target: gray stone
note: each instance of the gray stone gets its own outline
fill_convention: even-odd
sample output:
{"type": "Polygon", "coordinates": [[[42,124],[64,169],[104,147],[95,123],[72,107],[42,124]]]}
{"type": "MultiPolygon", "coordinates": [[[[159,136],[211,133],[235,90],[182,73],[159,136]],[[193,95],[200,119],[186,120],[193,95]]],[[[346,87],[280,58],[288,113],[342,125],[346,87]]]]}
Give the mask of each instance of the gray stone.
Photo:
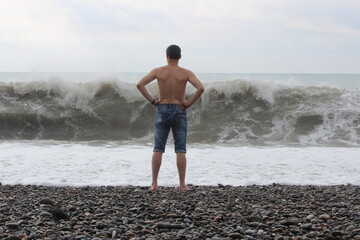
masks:
{"type": "Polygon", "coordinates": [[[344,234],[339,230],[335,230],[332,232],[332,236],[336,237],[341,236],[344,234]]]}
{"type": "Polygon", "coordinates": [[[84,239],[88,236],[84,235],[78,235],[74,238],[77,239],[84,239]]]}
{"type": "Polygon", "coordinates": [[[185,227],[183,225],[179,224],[172,224],[172,228],[177,229],[184,229],[185,227]]]}
{"type": "Polygon", "coordinates": [[[248,229],[245,231],[245,234],[249,235],[253,235],[256,234],[256,230],[248,229]]]}
{"type": "Polygon", "coordinates": [[[108,238],[109,237],[107,233],[103,232],[97,232],[95,236],[98,237],[103,237],[108,238]]]}
{"type": "Polygon", "coordinates": [[[249,235],[246,235],[245,238],[247,240],[255,240],[257,239],[249,235]]]}
{"type": "Polygon", "coordinates": [[[354,225],[349,225],[349,226],[345,228],[346,233],[347,232],[351,232],[355,229],[354,225]]]}
{"type": "Polygon", "coordinates": [[[315,218],[315,215],[311,214],[309,214],[306,218],[307,220],[311,220],[311,219],[315,218]]]}
{"type": "Polygon", "coordinates": [[[330,215],[326,214],[321,214],[319,217],[319,219],[326,221],[329,219],[330,219],[330,215]]]}
{"type": "Polygon", "coordinates": [[[124,233],[124,230],[119,228],[110,228],[109,231],[110,232],[113,234],[111,235],[116,234],[115,236],[117,236],[117,235],[122,233],[123,231],[124,233]]]}
{"type": "Polygon", "coordinates": [[[256,214],[252,214],[251,216],[250,214],[249,220],[253,222],[261,222],[262,218],[258,215],[256,214]]]}
{"type": "Polygon", "coordinates": [[[50,213],[45,211],[43,212],[42,213],[41,211],[40,216],[47,217],[52,217],[54,216],[50,213]]]}
{"type": "Polygon", "coordinates": [[[18,223],[10,222],[8,224],[7,222],[5,226],[8,228],[13,229],[18,229],[19,224],[18,223]]]}
{"type": "Polygon", "coordinates": [[[274,212],[272,211],[266,211],[262,212],[262,215],[265,216],[273,216],[274,214],[274,212]]]}
{"type": "Polygon", "coordinates": [[[204,209],[200,208],[195,208],[194,212],[199,213],[203,213],[206,211],[204,209]]]}
{"type": "Polygon", "coordinates": [[[179,224],[173,224],[166,222],[159,222],[155,224],[155,228],[156,227],[160,229],[165,229],[163,228],[167,229],[165,228],[170,229],[184,229],[185,227],[183,225],[179,224]]]}
{"type": "Polygon", "coordinates": [[[6,238],[8,240],[21,240],[21,238],[15,235],[11,235],[6,238]]]}
{"type": "Polygon", "coordinates": [[[235,233],[231,233],[227,236],[230,237],[232,239],[241,239],[243,236],[239,233],[233,232],[235,233]]]}
{"type": "Polygon", "coordinates": [[[294,227],[295,228],[291,228],[290,231],[291,233],[295,234],[295,235],[300,233],[302,231],[298,228],[294,227]]]}
{"type": "Polygon", "coordinates": [[[311,223],[305,223],[307,224],[302,224],[301,223],[300,228],[308,230],[312,228],[313,224],[311,223]]]}
{"type": "Polygon", "coordinates": [[[49,205],[53,206],[55,204],[53,200],[49,198],[44,198],[42,199],[41,199],[39,203],[42,204],[49,205]]]}
{"type": "Polygon", "coordinates": [[[291,220],[282,220],[278,223],[281,225],[288,226],[293,225],[297,225],[297,223],[295,221],[291,220]]]}
{"type": "Polygon", "coordinates": [[[160,228],[170,228],[168,229],[172,228],[172,224],[167,222],[159,222],[155,224],[155,227],[160,228]]]}

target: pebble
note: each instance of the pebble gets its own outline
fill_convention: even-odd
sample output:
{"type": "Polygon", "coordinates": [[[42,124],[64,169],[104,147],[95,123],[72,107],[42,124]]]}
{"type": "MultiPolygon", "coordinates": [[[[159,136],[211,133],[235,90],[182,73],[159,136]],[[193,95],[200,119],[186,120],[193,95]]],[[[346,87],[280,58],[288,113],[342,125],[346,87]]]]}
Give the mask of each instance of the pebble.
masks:
{"type": "Polygon", "coordinates": [[[41,211],[40,216],[47,217],[52,217],[54,216],[50,213],[45,211],[43,212],[42,213],[41,211]]]}
{"type": "Polygon", "coordinates": [[[179,224],[173,224],[166,222],[159,222],[155,224],[155,227],[160,228],[176,229],[184,229],[185,227],[183,225],[179,224]]]}
{"type": "Polygon", "coordinates": [[[20,240],[22,239],[18,236],[14,235],[11,235],[6,238],[8,240],[20,240]]]}
{"type": "Polygon", "coordinates": [[[349,225],[349,226],[345,228],[346,233],[347,232],[351,232],[355,230],[355,229],[354,225],[349,225]]]}
{"type": "Polygon", "coordinates": [[[319,219],[326,221],[329,219],[330,219],[330,215],[326,214],[323,214],[319,216],[319,219]]]}
{"type": "Polygon", "coordinates": [[[0,186],[0,239],[7,239],[10,235],[25,239],[95,239],[130,239],[134,240],[167,239],[195,239],[218,240],[247,239],[279,240],[332,239],[360,239],[360,219],[358,197],[360,186],[347,185],[337,186],[295,186],[274,184],[269,186],[251,186],[237,187],[222,185],[218,187],[210,186],[191,186],[192,191],[180,193],[169,187],[163,187],[158,191],[148,191],[147,187],[111,187],[55,187],[15,185],[11,186],[0,186]],[[44,194],[51,197],[45,200],[44,194]]]}
{"type": "Polygon", "coordinates": [[[315,216],[314,214],[309,214],[306,218],[308,220],[310,220],[316,217],[315,216]]]}
{"type": "Polygon", "coordinates": [[[55,219],[64,219],[68,220],[69,219],[69,215],[67,213],[60,209],[54,208],[49,211],[55,219]]]}
{"type": "Polygon", "coordinates": [[[242,235],[239,233],[230,233],[228,236],[232,239],[242,239],[243,235],[242,235]]]}
{"type": "Polygon", "coordinates": [[[195,208],[194,212],[199,213],[203,213],[206,211],[204,209],[200,208],[195,208]]]}
{"type": "Polygon", "coordinates": [[[306,224],[302,224],[301,223],[300,228],[309,230],[310,229],[312,228],[313,224],[312,223],[308,223],[306,224]]]}
{"type": "Polygon", "coordinates": [[[256,230],[248,229],[245,231],[245,234],[249,235],[253,235],[256,234],[256,230]]]}
{"type": "Polygon", "coordinates": [[[10,229],[18,229],[19,225],[18,223],[10,222],[9,222],[5,224],[6,227],[10,229]]]}
{"type": "Polygon", "coordinates": [[[186,223],[192,223],[192,220],[188,218],[184,218],[184,220],[182,220],[186,223]]]}
{"type": "Polygon", "coordinates": [[[53,200],[49,198],[44,198],[42,199],[41,199],[39,203],[42,204],[49,205],[53,206],[55,204],[53,200]]]}

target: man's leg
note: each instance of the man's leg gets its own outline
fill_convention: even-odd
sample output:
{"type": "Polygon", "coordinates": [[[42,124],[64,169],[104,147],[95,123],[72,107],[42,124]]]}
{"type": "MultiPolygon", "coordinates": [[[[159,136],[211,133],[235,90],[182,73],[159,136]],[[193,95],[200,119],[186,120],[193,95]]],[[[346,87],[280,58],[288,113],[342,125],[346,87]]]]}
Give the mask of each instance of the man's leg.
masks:
{"type": "Polygon", "coordinates": [[[152,161],[152,182],[150,190],[157,190],[158,187],[157,182],[159,172],[162,160],[162,158],[163,152],[153,152],[152,161]]]}
{"type": "Polygon", "coordinates": [[[177,165],[179,177],[179,181],[180,185],[179,190],[182,191],[186,191],[187,189],[187,187],[185,183],[186,167],[187,162],[186,158],[186,154],[184,153],[176,153],[177,157],[177,165]]]}

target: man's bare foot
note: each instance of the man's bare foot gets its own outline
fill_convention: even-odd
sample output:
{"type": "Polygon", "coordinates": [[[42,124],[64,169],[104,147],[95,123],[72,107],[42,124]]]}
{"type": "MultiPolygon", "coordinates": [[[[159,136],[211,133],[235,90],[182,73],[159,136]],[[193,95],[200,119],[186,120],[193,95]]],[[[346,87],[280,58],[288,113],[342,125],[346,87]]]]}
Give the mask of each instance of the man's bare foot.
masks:
{"type": "Polygon", "coordinates": [[[149,190],[153,191],[158,190],[158,187],[156,186],[151,186],[149,190]]]}
{"type": "Polygon", "coordinates": [[[189,191],[190,189],[186,186],[180,186],[179,189],[179,191],[183,192],[184,191],[189,191]]]}

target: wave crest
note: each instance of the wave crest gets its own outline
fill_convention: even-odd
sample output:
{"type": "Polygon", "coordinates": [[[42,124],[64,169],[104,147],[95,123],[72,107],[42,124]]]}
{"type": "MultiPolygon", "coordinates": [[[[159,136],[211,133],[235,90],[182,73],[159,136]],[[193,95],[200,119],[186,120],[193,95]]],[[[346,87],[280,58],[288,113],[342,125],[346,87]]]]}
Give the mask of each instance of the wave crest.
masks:
{"type": "MultiPolygon", "coordinates": [[[[293,145],[360,146],[360,91],[325,87],[299,86],[262,81],[235,80],[227,82],[214,82],[205,84],[206,90],[199,101],[188,111],[189,120],[189,142],[228,143],[243,145],[257,145],[276,144],[293,145]]],[[[52,139],[75,140],[126,140],[141,141],[151,135],[155,109],[147,103],[136,89],[135,85],[114,80],[74,83],[56,80],[52,81],[0,83],[0,139],[52,139]]],[[[156,84],[151,84],[148,91],[154,96],[156,95],[156,84]]],[[[189,97],[195,90],[190,87],[186,90],[189,97]]]]}

